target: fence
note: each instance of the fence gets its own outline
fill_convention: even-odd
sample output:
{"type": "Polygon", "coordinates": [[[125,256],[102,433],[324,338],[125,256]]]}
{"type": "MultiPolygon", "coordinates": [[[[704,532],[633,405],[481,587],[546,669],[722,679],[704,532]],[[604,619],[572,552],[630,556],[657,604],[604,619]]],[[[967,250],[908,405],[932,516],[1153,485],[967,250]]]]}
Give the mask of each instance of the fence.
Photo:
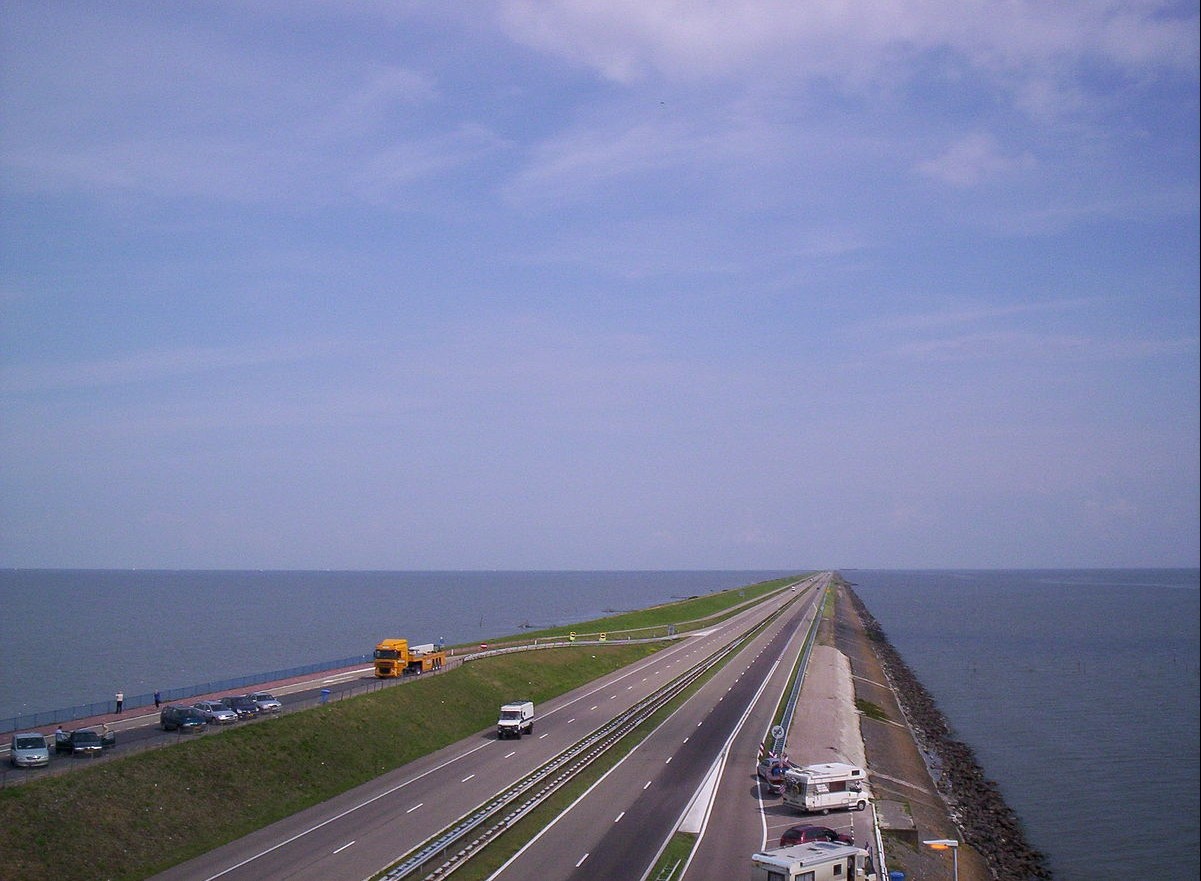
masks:
{"type": "MultiPolygon", "coordinates": [[[[190,697],[266,683],[298,676],[371,662],[372,654],[362,654],[357,656],[262,673],[162,690],[159,694],[164,704],[190,697]]],[[[0,734],[46,726],[116,712],[115,699],[0,719],[0,734]]],[[[154,705],[154,693],[126,696],[123,706],[126,711],[154,705]]]]}

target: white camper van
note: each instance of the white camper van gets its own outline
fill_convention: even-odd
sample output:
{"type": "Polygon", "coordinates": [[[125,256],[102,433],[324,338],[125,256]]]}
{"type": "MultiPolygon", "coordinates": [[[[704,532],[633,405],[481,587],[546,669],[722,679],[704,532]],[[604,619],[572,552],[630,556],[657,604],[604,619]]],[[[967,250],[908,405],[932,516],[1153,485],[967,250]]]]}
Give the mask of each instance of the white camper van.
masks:
{"type": "Polygon", "coordinates": [[[844,763],[825,763],[790,769],[784,774],[782,802],[800,811],[828,813],[832,809],[844,809],[865,810],[868,796],[863,791],[866,775],[860,767],[844,763]]]}
{"type": "Polygon", "coordinates": [[[833,881],[867,881],[875,875],[869,875],[866,867],[867,851],[850,845],[827,842],[813,842],[756,853],[752,857],[751,881],[833,881]]]}

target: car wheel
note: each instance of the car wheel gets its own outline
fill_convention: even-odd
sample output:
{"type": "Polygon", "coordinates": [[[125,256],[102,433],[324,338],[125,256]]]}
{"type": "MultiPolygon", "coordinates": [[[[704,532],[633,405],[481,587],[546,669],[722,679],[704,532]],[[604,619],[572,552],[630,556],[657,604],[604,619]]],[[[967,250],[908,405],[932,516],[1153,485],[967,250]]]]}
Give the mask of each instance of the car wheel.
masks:
{"type": "Polygon", "coordinates": [[[865,801],[860,801],[857,803],[856,810],[859,811],[864,811],[867,805],[865,801]]]}

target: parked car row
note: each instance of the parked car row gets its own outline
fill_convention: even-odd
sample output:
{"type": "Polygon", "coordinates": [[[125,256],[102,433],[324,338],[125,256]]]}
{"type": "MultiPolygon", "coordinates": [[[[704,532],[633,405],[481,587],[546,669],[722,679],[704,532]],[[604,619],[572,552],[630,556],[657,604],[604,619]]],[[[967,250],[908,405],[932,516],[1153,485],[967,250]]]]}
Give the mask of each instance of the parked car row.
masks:
{"type": "Polygon", "coordinates": [[[278,712],[282,709],[282,703],[269,692],[261,691],[243,695],[227,696],[217,700],[202,700],[190,706],[168,705],[161,708],[160,723],[164,730],[199,731],[209,724],[227,724],[243,719],[253,718],[262,714],[278,712]]]}
{"type": "MultiPolygon", "coordinates": [[[[229,696],[216,700],[202,700],[190,706],[175,704],[164,705],[160,710],[160,724],[163,729],[190,732],[200,731],[210,724],[228,724],[238,720],[282,711],[282,703],[269,692],[259,691],[245,695],[229,696]]],[[[49,764],[51,749],[59,753],[68,752],[74,755],[98,755],[115,743],[116,734],[106,726],[102,730],[84,729],[65,731],[61,727],[51,736],[35,732],[21,732],[13,734],[10,746],[10,762],[14,767],[25,768],[42,767],[49,764]]]]}

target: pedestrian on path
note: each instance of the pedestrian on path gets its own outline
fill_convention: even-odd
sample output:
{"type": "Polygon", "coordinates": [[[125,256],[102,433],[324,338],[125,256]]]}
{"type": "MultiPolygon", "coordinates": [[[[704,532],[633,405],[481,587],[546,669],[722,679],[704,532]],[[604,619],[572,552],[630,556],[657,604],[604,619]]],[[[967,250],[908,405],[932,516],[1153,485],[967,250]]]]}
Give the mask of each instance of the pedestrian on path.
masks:
{"type": "Polygon", "coordinates": [[[161,696],[160,691],[156,690],[153,696],[155,708],[159,709],[161,702],[161,696]]]}
{"type": "Polygon", "coordinates": [[[123,709],[124,695],[122,691],[118,691],[115,695],[116,707],[116,713],[121,714],[123,709]]]}

